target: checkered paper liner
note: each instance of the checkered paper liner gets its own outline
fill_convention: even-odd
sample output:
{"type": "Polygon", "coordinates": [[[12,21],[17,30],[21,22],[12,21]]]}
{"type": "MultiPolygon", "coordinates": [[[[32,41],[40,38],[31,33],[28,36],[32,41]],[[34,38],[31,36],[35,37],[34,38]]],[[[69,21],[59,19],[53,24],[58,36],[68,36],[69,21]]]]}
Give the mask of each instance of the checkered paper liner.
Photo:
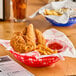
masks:
{"type": "Polygon", "coordinates": [[[44,37],[47,41],[48,39],[47,44],[50,42],[48,41],[52,42],[50,41],[54,41],[58,42],[64,46],[65,47],[61,50],[62,52],[50,55],[39,55],[41,54],[37,51],[33,51],[28,53],[24,53],[20,54],[20,53],[14,51],[12,47],[10,45],[10,40],[4,40],[0,39],[0,45],[5,47],[7,51],[8,49],[15,57],[17,59],[29,66],[36,67],[40,67],[52,65],[54,63],[55,63],[60,60],[64,60],[64,56],[69,57],[76,58],[75,53],[75,49],[73,45],[69,39],[67,38],[65,34],[55,29],[48,29],[50,30],[46,30],[43,34],[44,37]]]}

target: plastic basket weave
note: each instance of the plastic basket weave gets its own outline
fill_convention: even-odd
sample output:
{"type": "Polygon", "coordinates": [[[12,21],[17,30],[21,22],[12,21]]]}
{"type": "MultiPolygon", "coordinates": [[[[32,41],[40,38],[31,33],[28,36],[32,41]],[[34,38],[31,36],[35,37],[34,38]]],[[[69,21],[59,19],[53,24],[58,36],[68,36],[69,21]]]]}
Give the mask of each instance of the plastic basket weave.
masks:
{"type": "Polygon", "coordinates": [[[27,54],[23,55],[19,54],[13,51],[10,51],[14,56],[16,59],[20,61],[29,66],[34,67],[42,67],[52,65],[54,63],[55,63],[60,60],[60,58],[56,56],[51,56],[37,59],[35,57],[37,54],[37,52],[33,52],[33,55],[29,56],[25,55],[27,54]],[[34,55],[35,55],[35,56],[34,57],[34,55]]]}

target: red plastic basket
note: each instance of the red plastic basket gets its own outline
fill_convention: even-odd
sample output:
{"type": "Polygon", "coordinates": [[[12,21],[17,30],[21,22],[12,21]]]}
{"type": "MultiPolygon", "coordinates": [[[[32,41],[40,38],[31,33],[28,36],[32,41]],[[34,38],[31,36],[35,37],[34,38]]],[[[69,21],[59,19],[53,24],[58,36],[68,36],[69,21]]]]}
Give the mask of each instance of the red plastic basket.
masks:
{"type": "MultiPolygon", "coordinates": [[[[16,59],[29,66],[34,67],[42,67],[51,65],[57,62],[58,61],[64,57],[59,56],[59,53],[50,55],[46,55],[40,56],[40,53],[36,51],[34,51],[27,53],[20,54],[20,53],[14,51],[10,45],[10,41],[4,40],[1,42],[1,45],[7,48],[7,50],[9,50],[13,55],[16,59]]],[[[63,46],[65,46],[67,46],[63,44],[65,43],[60,41],[62,40],[60,40],[56,39],[58,40],[54,39],[53,41],[56,42],[54,41],[62,43],[63,46]]],[[[48,45],[49,43],[49,41],[47,40],[48,45]]],[[[63,48],[64,51],[66,48],[67,47],[65,47],[65,49],[63,48]]],[[[52,39],[51,42],[52,43],[52,39]]]]}
{"type": "MultiPolygon", "coordinates": [[[[40,55],[39,52],[36,51],[30,52],[29,53],[20,54],[14,51],[10,51],[15,56],[16,59],[20,60],[22,62],[25,64],[32,67],[44,67],[44,66],[49,66],[49,65],[52,65],[53,63],[55,63],[60,60],[60,57],[56,55],[53,55],[53,54],[48,56],[43,56],[43,57],[40,57],[40,55]],[[40,57],[40,58],[39,57],[40,57]]],[[[47,40],[47,43],[46,44],[48,43],[49,44],[49,41],[51,44],[52,42],[57,42],[57,43],[60,43],[63,47],[62,49],[59,50],[59,53],[63,51],[67,48],[66,44],[62,41],[57,39],[47,40]]]]}
{"type": "Polygon", "coordinates": [[[47,45],[49,44],[49,43],[50,42],[51,43],[56,42],[61,43],[59,44],[63,45],[63,48],[57,51],[59,52],[55,55],[56,54],[54,54],[47,56],[46,55],[42,57],[40,56],[39,52],[35,51],[30,52],[28,53],[20,54],[14,51],[10,45],[10,40],[1,40],[0,38],[0,45],[5,47],[6,49],[7,50],[8,50],[14,55],[16,59],[29,66],[34,67],[42,67],[51,65],[55,63],[61,59],[63,60],[65,58],[62,56],[69,56],[65,54],[67,53],[64,53],[64,50],[65,52],[68,47],[68,54],[70,51],[73,55],[74,54],[74,50],[75,50],[73,45],[69,39],[67,38],[65,34],[61,32],[54,29],[48,29],[50,30],[46,30],[43,34],[44,38],[47,40],[46,46],[47,45]],[[51,41],[49,41],[48,43],[48,39],[49,40],[51,41]],[[60,54],[61,53],[63,54],[60,54]]]}
{"type": "Polygon", "coordinates": [[[52,56],[40,58],[36,59],[38,58],[35,57],[39,55],[39,53],[34,51],[32,55],[30,53],[30,56],[26,55],[28,54],[21,55],[23,54],[19,54],[15,52],[10,50],[10,51],[14,56],[15,58],[27,65],[33,67],[42,67],[51,65],[56,62],[60,60],[60,58],[56,56],[52,56]]]}

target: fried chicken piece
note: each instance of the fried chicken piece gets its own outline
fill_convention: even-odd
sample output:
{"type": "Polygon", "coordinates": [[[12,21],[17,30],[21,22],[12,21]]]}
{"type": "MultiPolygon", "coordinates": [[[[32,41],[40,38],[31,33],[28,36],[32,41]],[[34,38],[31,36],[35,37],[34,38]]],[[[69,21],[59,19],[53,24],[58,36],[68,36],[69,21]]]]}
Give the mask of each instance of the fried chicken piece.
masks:
{"type": "Polygon", "coordinates": [[[20,32],[16,32],[12,35],[15,36],[21,36],[24,35],[20,32]]]}
{"type": "Polygon", "coordinates": [[[27,28],[26,26],[22,32],[23,35],[26,35],[27,29],[27,28]]]}
{"type": "Polygon", "coordinates": [[[26,43],[22,36],[22,33],[21,32],[18,32],[14,33],[14,35],[10,42],[10,44],[16,52],[23,53],[25,52],[26,43]]]}
{"type": "Polygon", "coordinates": [[[40,32],[37,28],[36,31],[35,31],[38,44],[46,45],[46,41],[43,36],[41,30],[40,32]]]}
{"type": "Polygon", "coordinates": [[[24,34],[22,36],[26,43],[26,38],[27,28],[26,26],[22,32],[24,34]]]}
{"type": "Polygon", "coordinates": [[[24,37],[25,40],[27,44],[26,44],[28,48],[26,49],[31,50],[29,49],[34,50],[36,47],[36,41],[34,29],[32,24],[31,24],[27,27],[27,31],[25,36],[24,37]]]}

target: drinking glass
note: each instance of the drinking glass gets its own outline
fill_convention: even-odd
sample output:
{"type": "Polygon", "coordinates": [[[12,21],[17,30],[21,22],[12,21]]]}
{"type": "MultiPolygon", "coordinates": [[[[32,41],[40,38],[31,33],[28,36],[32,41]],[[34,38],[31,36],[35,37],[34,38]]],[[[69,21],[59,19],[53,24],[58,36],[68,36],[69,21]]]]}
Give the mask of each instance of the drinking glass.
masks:
{"type": "Polygon", "coordinates": [[[12,0],[12,5],[13,11],[13,15],[15,22],[22,22],[26,21],[26,10],[27,4],[27,0],[12,0]]]}

